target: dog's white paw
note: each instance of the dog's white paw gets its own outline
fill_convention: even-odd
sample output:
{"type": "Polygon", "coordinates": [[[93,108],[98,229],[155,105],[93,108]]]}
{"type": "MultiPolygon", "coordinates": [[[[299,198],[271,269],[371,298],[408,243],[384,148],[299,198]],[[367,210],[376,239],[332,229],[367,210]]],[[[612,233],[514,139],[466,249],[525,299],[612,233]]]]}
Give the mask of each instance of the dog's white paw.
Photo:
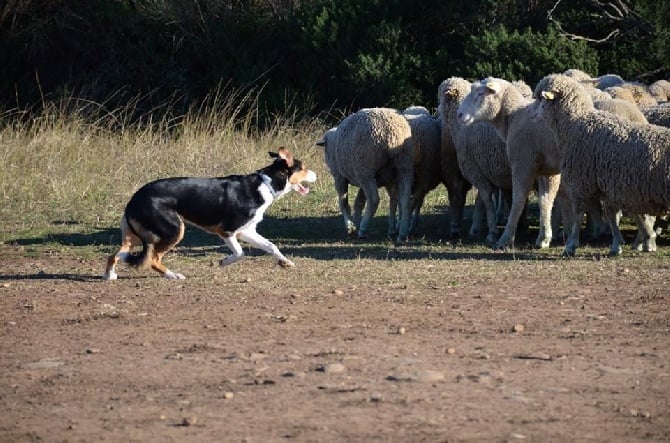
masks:
{"type": "Polygon", "coordinates": [[[287,259],[283,260],[279,260],[278,263],[280,266],[286,268],[295,267],[295,264],[291,261],[287,259]]]}
{"type": "Polygon", "coordinates": [[[117,280],[118,278],[118,276],[116,272],[112,271],[108,272],[110,273],[106,273],[102,275],[103,280],[108,280],[106,281],[113,280],[117,280]]]}
{"type": "Polygon", "coordinates": [[[164,275],[165,278],[172,280],[184,280],[185,278],[185,276],[181,274],[173,272],[168,270],[164,275]]]}

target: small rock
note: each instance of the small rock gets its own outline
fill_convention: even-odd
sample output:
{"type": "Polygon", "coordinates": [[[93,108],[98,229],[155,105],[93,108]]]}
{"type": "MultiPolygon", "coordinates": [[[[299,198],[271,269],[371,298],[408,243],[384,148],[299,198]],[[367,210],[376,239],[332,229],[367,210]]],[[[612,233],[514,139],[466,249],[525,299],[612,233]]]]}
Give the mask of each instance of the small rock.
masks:
{"type": "Polygon", "coordinates": [[[371,393],[368,398],[368,401],[371,402],[380,402],[382,399],[382,395],[379,393],[371,393]]]}
{"type": "Polygon", "coordinates": [[[333,374],[341,373],[345,371],[347,369],[346,368],[343,364],[339,363],[332,363],[322,367],[322,372],[333,374]]]}
{"type": "Polygon", "coordinates": [[[95,348],[88,348],[90,349],[86,349],[85,353],[88,354],[96,354],[100,352],[100,350],[95,348]]]}
{"type": "Polygon", "coordinates": [[[455,354],[456,352],[455,348],[451,347],[446,350],[447,355],[448,354],[455,354]]]}
{"type": "Polygon", "coordinates": [[[398,334],[400,335],[404,335],[406,333],[406,329],[404,327],[400,327],[398,330],[398,334]]]}
{"type": "Polygon", "coordinates": [[[234,397],[234,393],[229,391],[227,392],[225,392],[223,396],[225,398],[223,399],[228,399],[228,400],[233,398],[234,397]]]}
{"type": "Polygon", "coordinates": [[[182,420],[181,425],[184,426],[191,426],[196,424],[197,422],[197,417],[193,416],[189,417],[186,417],[182,420]]]}
{"type": "Polygon", "coordinates": [[[422,370],[417,372],[416,376],[416,380],[420,382],[434,382],[441,381],[445,379],[445,375],[441,372],[433,370],[422,370]]]}
{"type": "Polygon", "coordinates": [[[524,331],[525,329],[524,325],[519,323],[518,323],[513,326],[513,332],[519,333],[524,331]]]}
{"type": "Polygon", "coordinates": [[[344,295],[344,291],[340,289],[337,289],[333,291],[333,294],[337,296],[341,296],[344,295]]]}

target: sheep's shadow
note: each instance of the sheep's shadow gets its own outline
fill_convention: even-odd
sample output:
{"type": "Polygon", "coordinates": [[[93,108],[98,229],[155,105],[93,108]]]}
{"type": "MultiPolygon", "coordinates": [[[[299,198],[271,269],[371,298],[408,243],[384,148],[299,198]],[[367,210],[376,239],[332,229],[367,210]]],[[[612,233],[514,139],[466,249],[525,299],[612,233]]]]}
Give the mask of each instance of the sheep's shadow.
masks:
{"type": "MultiPolygon", "coordinates": [[[[483,239],[475,240],[466,237],[454,240],[448,238],[449,219],[445,212],[436,211],[421,215],[420,223],[409,242],[399,245],[386,238],[387,220],[385,215],[376,215],[370,225],[370,239],[358,240],[346,236],[341,216],[335,215],[316,217],[298,217],[266,216],[258,227],[258,232],[275,243],[286,255],[321,260],[358,259],[386,260],[390,259],[405,260],[433,259],[450,260],[462,259],[503,261],[518,260],[554,260],[560,258],[562,243],[556,244],[548,251],[534,249],[533,244],[538,230],[532,227],[526,232],[517,234],[516,248],[501,252],[493,251],[484,244],[483,239]]],[[[72,226],[68,226],[67,232],[56,232],[35,238],[19,238],[6,242],[19,246],[30,246],[50,244],[78,247],[90,246],[97,247],[106,254],[114,253],[120,242],[120,230],[115,227],[83,232],[72,232],[72,226]]],[[[229,252],[220,238],[187,224],[184,240],[175,249],[176,254],[196,257],[217,254],[226,256],[229,252]]],[[[52,277],[36,274],[33,278],[86,279],[88,277],[62,275],[52,277]]],[[[584,242],[582,246],[607,247],[609,239],[604,239],[596,242],[584,242]]],[[[632,242],[637,231],[623,229],[623,233],[628,244],[632,242]]],[[[247,246],[244,252],[250,256],[260,256],[266,253],[247,246]]],[[[657,245],[661,247],[669,245],[670,240],[662,236],[657,239],[657,245]]],[[[68,225],[77,225],[74,221],[68,225]]],[[[463,226],[468,226],[467,219],[463,226]]],[[[593,258],[587,254],[586,259],[593,258]]]]}

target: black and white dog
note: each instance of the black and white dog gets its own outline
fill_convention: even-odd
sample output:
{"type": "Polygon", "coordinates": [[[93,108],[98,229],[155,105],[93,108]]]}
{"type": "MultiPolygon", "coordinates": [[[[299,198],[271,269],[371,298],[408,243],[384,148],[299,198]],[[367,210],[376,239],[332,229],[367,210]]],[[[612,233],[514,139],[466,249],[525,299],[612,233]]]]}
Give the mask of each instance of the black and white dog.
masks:
{"type": "Polygon", "coordinates": [[[294,158],[288,149],[282,147],[275,153],[269,153],[274,159],[272,164],[250,175],[234,175],[216,178],[179,177],[162,179],[146,184],[135,193],[127,204],[121,223],[121,247],[117,253],[109,256],[103,278],[107,280],[118,279],[114,268],[120,259],[134,267],[150,267],[168,279],[185,279],[183,275],[171,271],[161,262],[162,256],[182,240],[184,233],[184,220],[221,237],[232,251],[231,255],[220,261],[221,266],[232,264],[245,255],[238,239],[271,254],[285,267],[294,266],[292,262],[284,256],[274,244],[256,232],[257,225],[272,202],[293,189],[304,196],[310,190],[300,183],[316,181],[316,173],[303,168],[301,161],[294,158]],[[141,245],[143,249],[138,255],[130,254],[131,247],[141,245]]]}

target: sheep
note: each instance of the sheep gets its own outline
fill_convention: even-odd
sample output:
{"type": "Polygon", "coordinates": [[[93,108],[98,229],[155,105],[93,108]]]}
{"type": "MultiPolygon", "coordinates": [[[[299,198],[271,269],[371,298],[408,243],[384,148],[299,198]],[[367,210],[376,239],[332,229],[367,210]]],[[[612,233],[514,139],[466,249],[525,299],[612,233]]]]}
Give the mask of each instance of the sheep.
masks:
{"type": "MultiPolygon", "coordinates": [[[[450,238],[456,238],[460,236],[466,197],[467,193],[472,185],[464,177],[459,167],[457,151],[449,131],[448,125],[441,124],[441,150],[440,154],[441,162],[442,176],[447,189],[450,208],[450,238]]],[[[438,101],[442,96],[438,90],[438,101]]],[[[444,115],[442,115],[441,119],[445,119],[444,115]]]]}
{"type": "Polygon", "coordinates": [[[426,108],[421,106],[412,106],[402,111],[410,126],[415,149],[414,180],[412,186],[412,198],[410,208],[411,213],[410,226],[411,233],[418,223],[419,214],[426,195],[440,184],[445,182],[442,177],[440,152],[441,148],[441,129],[439,117],[432,116],[426,108]]]}
{"type": "Polygon", "coordinates": [[[458,77],[452,77],[443,81],[438,89],[439,113],[442,119],[443,137],[447,137],[456,149],[459,168],[463,175],[478,191],[478,196],[469,235],[476,236],[480,223],[480,213],[479,204],[483,204],[486,214],[488,232],[486,238],[487,243],[494,244],[497,239],[497,219],[493,202],[493,195],[496,189],[501,189],[506,200],[511,204],[512,175],[504,144],[489,124],[481,123],[465,126],[459,123],[457,117],[457,109],[463,99],[470,91],[470,82],[458,77]]]}
{"type": "Polygon", "coordinates": [[[670,98],[670,81],[661,79],[651,84],[648,89],[651,95],[659,102],[667,102],[670,98]]]}
{"type": "MultiPolygon", "coordinates": [[[[358,235],[360,239],[366,238],[369,224],[379,204],[378,183],[382,185],[393,182],[387,186],[397,187],[397,193],[400,210],[399,228],[397,241],[401,242],[407,238],[409,231],[411,187],[413,178],[414,146],[409,123],[397,110],[385,108],[367,108],[345,117],[336,128],[331,128],[317,144],[324,147],[326,163],[333,177],[339,204],[344,219],[346,231],[352,235],[356,230],[357,213],[353,222],[348,201],[348,190],[349,184],[357,186],[363,190],[367,204],[365,211],[358,227],[358,235]]],[[[395,233],[395,214],[389,214],[389,234],[395,233]]]]}
{"type": "MultiPolygon", "coordinates": [[[[609,99],[607,100],[598,100],[594,101],[594,105],[595,109],[612,113],[630,121],[642,123],[648,123],[642,111],[634,104],[628,101],[620,99],[609,99]]],[[[587,209],[591,226],[591,238],[598,238],[609,231],[609,226],[603,221],[600,204],[587,209]]],[[[559,212],[568,224],[569,219],[570,205],[569,199],[565,192],[559,191],[556,202],[559,206],[559,212]]],[[[642,246],[644,232],[640,230],[634,244],[634,248],[641,248],[642,246]]],[[[558,219],[553,227],[557,228],[558,219]]]]}
{"type": "Polygon", "coordinates": [[[538,178],[538,197],[540,209],[540,228],[536,242],[536,247],[547,248],[552,240],[551,211],[560,184],[559,165],[559,153],[553,137],[547,136],[545,128],[541,125],[530,121],[527,109],[532,101],[524,98],[517,88],[505,80],[490,77],[482,81],[473,83],[470,91],[458,108],[458,118],[461,123],[468,125],[478,121],[486,121],[493,125],[498,135],[505,143],[512,174],[513,190],[512,204],[505,229],[495,246],[496,249],[503,249],[513,243],[517,225],[526,201],[536,178],[538,178]]]}
{"type": "MultiPolygon", "coordinates": [[[[573,79],[560,74],[552,74],[542,79],[536,87],[534,94],[537,101],[530,110],[534,118],[544,121],[556,138],[561,154],[561,170],[563,182],[572,204],[573,214],[572,227],[564,251],[564,256],[574,256],[579,243],[580,220],[585,208],[602,200],[612,235],[612,242],[609,253],[613,256],[621,253],[622,236],[616,223],[615,212],[620,209],[636,214],[662,215],[670,211],[670,129],[642,123],[631,122],[610,113],[596,110],[591,99],[573,79]]],[[[642,216],[638,216],[636,221],[645,234],[645,250],[655,251],[655,233],[652,226],[642,216]]]]}
{"type": "Polygon", "coordinates": [[[649,123],[666,127],[670,128],[670,103],[664,103],[656,106],[650,107],[645,107],[641,108],[641,110],[645,116],[649,123]]]}
{"type": "MultiPolygon", "coordinates": [[[[412,197],[410,207],[410,220],[409,233],[413,232],[418,222],[420,211],[426,195],[442,182],[440,155],[440,122],[439,118],[432,116],[426,107],[420,106],[411,106],[402,111],[403,116],[407,119],[410,126],[414,143],[414,179],[412,185],[412,197]]],[[[392,167],[385,167],[377,176],[378,185],[386,187],[390,197],[390,217],[394,218],[397,205],[397,196],[394,192],[392,167]]],[[[364,207],[366,199],[363,191],[359,189],[355,206],[364,207]]]]}

